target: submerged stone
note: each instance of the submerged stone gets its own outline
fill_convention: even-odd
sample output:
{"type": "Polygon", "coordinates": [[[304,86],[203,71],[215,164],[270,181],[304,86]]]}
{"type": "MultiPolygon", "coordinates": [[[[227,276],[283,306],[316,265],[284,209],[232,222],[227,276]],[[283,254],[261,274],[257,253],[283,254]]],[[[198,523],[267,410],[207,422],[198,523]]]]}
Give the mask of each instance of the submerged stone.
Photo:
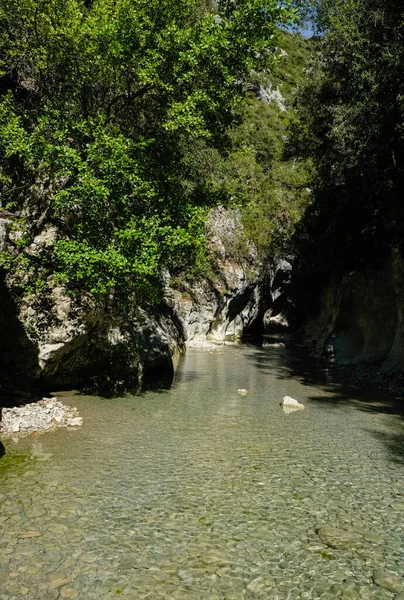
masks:
{"type": "Polygon", "coordinates": [[[71,583],[72,579],[63,572],[53,572],[48,575],[49,587],[49,588],[53,590],[68,584],[71,583]]]}
{"type": "Polygon", "coordinates": [[[342,529],[337,528],[333,526],[326,525],[322,527],[318,530],[318,534],[322,542],[328,546],[335,549],[349,549],[354,548],[358,545],[360,540],[357,535],[352,532],[342,529]]]}
{"type": "Polygon", "coordinates": [[[379,570],[374,574],[373,579],[374,583],[375,583],[381,587],[389,590],[394,593],[399,593],[404,591],[404,580],[397,575],[397,574],[381,570],[379,570]]]}

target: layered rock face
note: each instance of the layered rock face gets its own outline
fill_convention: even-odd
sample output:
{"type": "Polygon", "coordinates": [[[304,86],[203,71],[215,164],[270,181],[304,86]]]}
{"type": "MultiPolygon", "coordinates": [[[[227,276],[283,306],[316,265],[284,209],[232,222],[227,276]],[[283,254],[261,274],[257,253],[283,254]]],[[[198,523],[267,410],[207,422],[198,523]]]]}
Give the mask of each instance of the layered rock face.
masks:
{"type": "Polygon", "coordinates": [[[238,210],[230,211],[218,208],[211,212],[208,228],[208,234],[211,254],[214,258],[215,268],[215,275],[190,285],[186,285],[182,291],[167,288],[166,296],[181,321],[186,337],[186,346],[203,346],[209,343],[238,342],[245,335],[279,334],[287,333],[293,326],[295,309],[290,298],[292,267],[286,260],[279,260],[276,265],[260,264],[254,246],[246,244],[242,252],[237,251],[242,226],[238,210]]]}
{"type": "Polygon", "coordinates": [[[362,271],[356,271],[345,277],[332,276],[318,297],[314,310],[307,300],[302,331],[304,339],[314,353],[319,356],[326,352],[332,352],[337,363],[343,365],[355,363],[380,363],[382,372],[399,372],[404,370],[404,261],[398,251],[393,251],[390,257],[376,268],[372,267],[362,271]]]}
{"type": "MultiPolygon", "coordinates": [[[[45,308],[28,300],[22,303],[18,316],[21,329],[30,340],[34,356],[29,373],[25,372],[26,378],[36,382],[41,388],[53,389],[81,387],[118,392],[127,387],[137,387],[144,373],[152,369],[173,373],[180,353],[184,347],[184,334],[180,322],[165,303],[156,313],[138,309],[135,317],[123,317],[104,304],[89,296],[73,300],[59,287],[55,287],[45,308]]],[[[19,353],[18,345],[12,350],[12,354],[19,353]]],[[[20,374],[26,370],[20,367],[20,374]]]]}
{"type": "Polygon", "coordinates": [[[238,211],[228,211],[222,208],[217,208],[211,212],[207,228],[207,232],[214,271],[211,276],[190,284],[185,282],[181,289],[176,289],[169,285],[165,296],[182,323],[187,346],[203,346],[207,343],[238,342],[246,331],[253,330],[261,323],[265,307],[265,280],[262,265],[258,264],[255,248],[251,246],[244,247],[242,251],[236,251],[243,228],[238,211]]]}
{"type": "Polygon", "coordinates": [[[288,333],[294,328],[295,322],[295,306],[291,298],[292,270],[292,265],[287,261],[281,258],[273,269],[273,274],[270,280],[269,288],[267,291],[267,301],[268,307],[263,317],[263,329],[266,334],[284,334],[288,333]]]}
{"type": "MultiPolygon", "coordinates": [[[[242,228],[238,212],[217,209],[211,212],[207,230],[214,271],[210,277],[180,286],[165,273],[165,299],[158,308],[136,307],[131,316],[118,314],[113,305],[89,295],[73,298],[67,295],[61,286],[54,285],[46,296],[25,296],[16,306],[10,292],[10,280],[2,280],[0,289],[3,311],[1,318],[4,334],[0,341],[1,368],[8,371],[11,380],[8,387],[35,384],[43,389],[56,389],[72,387],[117,391],[136,386],[145,374],[156,370],[160,373],[173,373],[184,346],[201,346],[215,342],[234,342],[240,340],[245,331],[262,331],[263,317],[269,306],[273,305],[262,267],[257,262],[255,250],[251,247],[245,248],[241,257],[234,253],[242,228]]],[[[34,253],[46,250],[57,236],[57,232],[44,227],[30,250],[34,253]]]]}

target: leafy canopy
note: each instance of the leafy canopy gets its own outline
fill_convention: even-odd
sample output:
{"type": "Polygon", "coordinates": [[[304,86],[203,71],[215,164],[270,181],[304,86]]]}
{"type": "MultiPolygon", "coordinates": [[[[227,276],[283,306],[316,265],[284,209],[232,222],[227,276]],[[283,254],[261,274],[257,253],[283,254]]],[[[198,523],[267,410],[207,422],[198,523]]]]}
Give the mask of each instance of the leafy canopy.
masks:
{"type": "Polygon", "coordinates": [[[204,246],[203,217],[206,207],[222,198],[210,175],[209,161],[226,146],[227,130],[245,96],[250,71],[273,68],[277,53],[278,25],[288,26],[296,15],[287,0],[219,0],[214,11],[209,1],[191,0],[0,0],[0,150],[2,158],[0,180],[5,205],[21,210],[36,185],[38,201],[30,213],[20,243],[23,249],[15,261],[31,262],[28,271],[56,277],[71,288],[104,295],[118,289],[121,297],[151,298],[157,289],[159,272],[165,267],[176,269],[202,260],[204,246]],[[41,259],[39,271],[29,252],[30,244],[45,222],[55,224],[59,233],[50,256],[41,259]],[[194,149],[198,149],[199,160],[190,160],[194,149]]]}
{"type": "Polygon", "coordinates": [[[318,3],[319,24],[325,33],[318,41],[318,59],[311,72],[311,77],[300,97],[299,110],[300,122],[295,139],[301,153],[312,158],[316,172],[312,207],[306,216],[301,255],[309,270],[315,268],[327,275],[331,270],[345,272],[359,266],[365,266],[389,253],[392,247],[403,248],[404,213],[402,199],[404,176],[404,8],[401,3],[387,0],[323,0],[318,3]]]}
{"type": "MultiPolygon", "coordinates": [[[[310,161],[299,160],[289,152],[289,126],[294,117],[294,102],[298,89],[305,83],[305,69],[311,55],[311,42],[299,35],[283,31],[280,38],[281,58],[270,72],[255,72],[250,74],[251,89],[248,100],[240,110],[241,121],[230,130],[231,150],[222,165],[222,184],[225,195],[231,198],[232,205],[240,208],[243,231],[239,245],[246,257],[251,256],[250,245],[252,241],[257,250],[259,260],[264,264],[272,264],[281,256],[291,252],[291,238],[304,213],[310,198],[309,188],[311,176],[310,161]]],[[[238,249],[236,257],[239,261],[242,253],[238,249]]]]}

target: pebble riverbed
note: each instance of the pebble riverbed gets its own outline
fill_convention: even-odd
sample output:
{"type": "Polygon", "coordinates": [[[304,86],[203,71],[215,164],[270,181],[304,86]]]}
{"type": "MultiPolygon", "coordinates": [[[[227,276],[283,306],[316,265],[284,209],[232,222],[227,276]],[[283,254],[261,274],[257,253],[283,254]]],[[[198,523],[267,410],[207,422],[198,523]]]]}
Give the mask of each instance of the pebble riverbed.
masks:
{"type": "Polygon", "coordinates": [[[171,389],[156,389],[116,400],[69,393],[57,394],[64,403],[78,407],[85,424],[80,430],[59,430],[15,441],[3,440],[7,454],[0,460],[0,600],[114,599],[233,600],[255,599],[404,599],[404,470],[403,421],[398,404],[384,394],[348,392],[335,385],[321,385],[285,348],[256,348],[244,346],[207,351],[192,349],[185,355],[171,389]],[[286,394],[304,403],[306,409],[286,415],[278,404],[286,394]]]}

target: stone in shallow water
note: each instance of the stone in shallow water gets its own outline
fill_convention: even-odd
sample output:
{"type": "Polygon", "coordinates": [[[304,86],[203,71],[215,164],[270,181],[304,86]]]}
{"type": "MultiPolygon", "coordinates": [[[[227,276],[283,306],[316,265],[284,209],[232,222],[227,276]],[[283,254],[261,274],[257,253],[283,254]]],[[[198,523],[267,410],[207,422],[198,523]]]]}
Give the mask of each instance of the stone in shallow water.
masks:
{"type": "Polygon", "coordinates": [[[398,576],[394,573],[389,572],[381,570],[379,570],[374,574],[373,579],[374,583],[394,593],[404,592],[404,583],[403,579],[398,576]]]}
{"type": "Polygon", "coordinates": [[[243,581],[241,578],[228,576],[229,575],[225,575],[218,578],[215,582],[215,588],[222,592],[226,593],[238,588],[243,587],[243,581]]]}
{"type": "Polygon", "coordinates": [[[44,555],[44,559],[48,562],[50,562],[57,563],[61,561],[63,557],[62,553],[57,550],[50,549],[49,551],[48,549],[44,555]]]}
{"type": "Polygon", "coordinates": [[[224,554],[218,551],[212,550],[204,554],[201,558],[202,562],[209,565],[210,564],[216,564],[220,566],[225,565],[231,563],[231,562],[228,557],[224,554]]]}
{"type": "Polygon", "coordinates": [[[35,530],[29,530],[31,531],[27,531],[21,534],[19,537],[26,539],[40,536],[41,534],[39,531],[35,530]]]}
{"type": "Polygon", "coordinates": [[[248,584],[247,587],[247,591],[251,593],[254,596],[259,596],[265,593],[266,595],[268,592],[268,587],[269,583],[263,576],[259,576],[248,584]]]}
{"type": "Polygon", "coordinates": [[[181,570],[178,570],[177,574],[180,580],[186,585],[191,585],[193,581],[193,579],[192,574],[186,571],[179,569],[181,570]]]}
{"type": "Polygon", "coordinates": [[[63,587],[60,594],[62,598],[71,600],[75,600],[78,598],[79,592],[74,588],[69,588],[63,587]]]}
{"type": "Polygon", "coordinates": [[[35,507],[31,509],[26,509],[25,512],[26,516],[31,519],[32,518],[36,518],[41,517],[47,514],[46,508],[42,507],[35,507]]]}
{"type": "Polygon", "coordinates": [[[69,528],[65,525],[60,523],[50,523],[48,527],[48,530],[57,535],[63,535],[67,533],[68,529],[69,528]]]}
{"type": "Polygon", "coordinates": [[[98,557],[98,555],[94,553],[85,553],[80,556],[80,561],[89,564],[94,563],[97,561],[98,557]]]}
{"type": "Polygon", "coordinates": [[[281,406],[288,406],[292,407],[296,409],[304,409],[304,405],[300,403],[295,399],[289,396],[285,396],[281,402],[281,406]]]}
{"type": "Polygon", "coordinates": [[[69,418],[67,421],[67,425],[70,427],[79,427],[83,425],[83,418],[81,417],[76,417],[74,418],[69,418]]]}
{"type": "Polygon", "coordinates": [[[28,595],[29,591],[29,589],[27,587],[23,586],[21,586],[19,590],[19,594],[22,596],[24,596],[28,595]]]}
{"type": "Polygon", "coordinates": [[[48,575],[49,587],[52,590],[61,587],[70,583],[71,583],[72,579],[63,572],[53,572],[48,575]]]}
{"type": "Polygon", "coordinates": [[[349,549],[354,548],[358,545],[360,541],[359,537],[352,532],[327,525],[322,527],[318,530],[318,534],[322,542],[328,546],[332,548],[339,549],[349,549]]]}
{"type": "Polygon", "coordinates": [[[8,573],[4,572],[0,572],[0,585],[4,583],[5,583],[8,578],[8,573]]]}
{"type": "Polygon", "coordinates": [[[136,568],[140,565],[137,564],[138,561],[134,558],[124,558],[126,559],[122,559],[117,568],[121,571],[128,571],[136,568]]]}
{"type": "Polygon", "coordinates": [[[297,412],[302,409],[298,407],[291,406],[287,405],[282,405],[282,409],[285,414],[291,414],[297,412]]]}

